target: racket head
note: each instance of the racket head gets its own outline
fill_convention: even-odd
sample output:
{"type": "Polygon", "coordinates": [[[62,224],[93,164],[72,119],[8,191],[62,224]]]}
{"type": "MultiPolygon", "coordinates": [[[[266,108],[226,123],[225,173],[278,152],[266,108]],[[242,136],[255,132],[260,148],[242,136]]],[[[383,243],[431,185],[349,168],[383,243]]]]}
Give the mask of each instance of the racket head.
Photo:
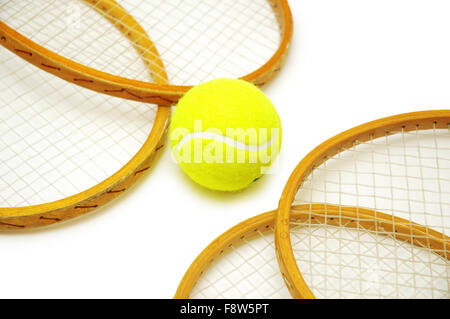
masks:
{"type": "MultiPolygon", "coordinates": [[[[84,214],[103,205],[121,194],[149,169],[157,153],[164,144],[164,136],[170,113],[170,108],[129,101],[106,95],[101,95],[63,80],[39,69],[7,51],[3,49],[0,53],[2,58],[1,81],[2,92],[0,96],[2,143],[1,154],[3,165],[0,181],[1,194],[0,215],[0,230],[18,230],[31,227],[51,225],[84,214]]],[[[119,29],[107,39],[122,46],[122,54],[145,70],[149,79],[156,78],[161,82],[167,81],[166,74],[160,70],[156,77],[155,70],[146,68],[146,63],[141,61],[142,56],[119,29]]],[[[90,50],[91,57],[97,56],[100,63],[109,52],[100,46],[90,50]]],[[[117,10],[108,14],[116,14],[125,22],[135,24],[135,20],[123,10],[117,10]]],[[[34,53],[20,51],[15,54],[37,58],[34,53]]],[[[10,38],[1,34],[0,42],[10,44],[10,38]]],[[[152,57],[157,63],[162,64],[155,50],[152,57]]],[[[49,65],[42,67],[58,71],[58,65],[49,65]]],[[[113,69],[118,66],[113,63],[109,67],[113,69]]],[[[89,8],[94,16],[99,15],[89,8]]],[[[111,23],[102,17],[106,24],[111,23]]]]}
{"type": "MultiPolygon", "coordinates": [[[[128,99],[163,105],[173,104],[192,86],[213,78],[224,77],[237,77],[261,86],[268,82],[280,69],[284,61],[288,50],[293,28],[292,17],[287,0],[259,0],[251,2],[244,0],[234,0],[226,3],[219,1],[215,3],[186,1],[182,3],[170,1],[155,3],[142,2],[138,5],[130,1],[120,1],[121,5],[112,0],[83,0],[107,17],[134,45],[140,52],[144,61],[153,72],[153,81],[143,81],[141,77],[129,77],[119,72],[105,72],[97,67],[80,63],[59,43],[50,43],[46,37],[45,19],[35,19],[41,14],[45,17],[49,16],[48,10],[52,20],[63,14],[54,1],[51,5],[39,5],[32,1],[20,2],[20,10],[8,10],[9,14],[3,14],[0,24],[0,41],[6,48],[40,68],[64,79],[99,92],[128,99]],[[182,28],[189,28],[198,38],[191,39],[186,35],[181,33],[182,28]],[[168,76],[170,84],[166,82],[166,69],[171,71],[168,76]],[[198,64],[186,62],[194,59],[198,64]],[[157,40],[151,41],[153,33],[157,40]],[[138,21],[130,16],[139,16],[138,21]],[[257,56],[265,52],[262,58],[257,56]],[[28,11],[34,13],[26,15],[28,11]],[[251,61],[257,58],[258,62],[251,61]]],[[[89,47],[91,41],[79,45],[89,47]]],[[[56,29],[66,22],[56,23],[56,29]]]]}
{"type": "Polygon", "coordinates": [[[186,272],[179,285],[175,295],[176,299],[197,298],[289,298],[289,293],[284,284],[276,262],[273,238],[273,226],[277,211],[271,211],[248,219],[231,228],[208,245],[197,257],[186,272]]]}
{"type": "Polygon", "coordinates": [[[448,288],[450,284],[449,263],[450,254],[449,223],[450,217],[444,213],[450,206],[447,187],[450,180],[450,164],[448,160],[450,152],[450,110],[438,110],[408,113],[381,119],[358,126],[331,138],[314,149],[300,162],[291,175],[281,196],[275,228],[275,240],[278,260],[285,282],[294,298],[332,297],[336,298],[391,297],[448,297],[448,288]],[[291,217],[294,211],[304,214],[303,218],[292,223],[291,217]],[[388,258],[397,262],[396,267],[389,263],[388,258]],[[346,254],[355,258],[350,261],[346,260],[346,254]]]}

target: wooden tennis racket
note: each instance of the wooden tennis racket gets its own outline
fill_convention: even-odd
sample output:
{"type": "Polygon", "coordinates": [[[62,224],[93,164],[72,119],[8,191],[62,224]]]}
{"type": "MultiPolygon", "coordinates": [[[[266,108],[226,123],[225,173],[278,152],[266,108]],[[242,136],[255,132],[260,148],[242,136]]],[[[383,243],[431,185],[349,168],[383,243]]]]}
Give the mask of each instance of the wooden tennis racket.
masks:
{"type": "MultiPolygon", "coordinates": [[[[113,0],[83,0],[103,15],[131,41],[153,73],[151,82],[141,67],[128,61],[125,65],[105,72],[104,65],[99,66],[94,57],[85,58],[81,51],[85,54],[100,42],[107,43],[110,51],[119,54],[123,51],[106,39],[112,31],[110,26],[92,36],[90,31],[102,25],[100,17],[86,16],[88,11],[78,0],[62,3],[55,1],[10,0],[1,4],[0,36],[2,45],[17,55],[44,70],[75,84],[103,93],[128,99],[164,105],[174,104],[191,86],[219,77],[240,78],[258,85],[265,85],[280,69],[286,56],[292,34],[292,16],[286,0],[270,0],[186,1],[170,0],[162,1],[122,0],[119,4],[113,0]],[[66,31],[67,24],[71,24],[71,29],[78,28],[75,38],[66,31]],[[134,67],[136,72],[132,77],[128,73],[130,67],[134,67]],[[167,71],[170,84],[166,82],[167,71]]],[[[115,56],[111,55],[106,63],[115,60],[115,56]]]]}
{"type": "MultiPolygon", "coordinates": [[[[86,213],[108,202],[122,193],[149,169],[157,152],[163,146],[162,137],[168,122],[170,110],[149,104],[144,104],[100,94],[72,84],[83,82],[87,87],[96,83],[77,77],[69,82],[42,71],[18,56],[40,62],[40,68],[50,71],[64,73],[62,66],[46,60],[52,56],[50,52],[45,58],[25,47],[14,46],[15,40],[8,33],[19,35],[0,21],[0,43],[14,51],[1,50],[0,83],[0,130],[2,135],[0,185],[0,229],[21,229],[52,224],[86,213]]],[[[136,69],[127,68],[127,63],[138,64],[149,79],[166,84],[167,77],[156,49],[149,44],[150,51],[143,51],[132,41],[134,34],[126,32],[113,21],[117,19],[139,30],[137,22],[119,5],[101,15],[87,5],[83,7],[82,17],[95,19],[97,29],[86,26],[73,30],[65,25],[67,3],[34,1],[9,1],[0,3],[0,16],[3,21],[11,21],[19,24],[33,34],[45,34],[47,41],[54,42],[80,60],[89,61],[92,66],[108,71],[125,68],[126,76],[133,77],[136,73],[136,69]],[[82,35],[89,37],[101,36],[104,42],[94,40],[95,46],[78,46],[77,39],[82,35]],[[36,10],[40,6],[40,11],[30,11],[29,6],[36,10]],[[46,24],[49,17],[53,17],[52,21],[46,24]],[[162,68],[153,68],[158,64],[162,68]]],[[[142,32],[141,43],[151,43],[150,39],[142,32]]],[[[66,59],[67,64],[74,62],[66,59]]]]}
{"type": "Polygon", "coordinates": [[[278,71],[285,56],[292,31],[292,21],[287,1],[202,1],[161,1],[157,2],[137,1],[90,0],[76,1],[8,0],[0,3],[0,42],[7,50],[1,50],[0,128],[2,136],[0,155],[4,164],[0,173],[0,229],[20,229],[51,224],[86,213],[106,203],[123,192],[148,170],[155,154],[164,144],[163,135],[168,122],[170,107],[191,85],[216,77],[241,77],[262,85],[278,71]]]}
{"type": "Polygon", "coordinates": [[[448,298],[450,289],[450,240],[448,236],[450,228],[450,110],[407,113],[367,123],[344,132],[319,145],[301,161],[290,177],[281,197],[275,228],[275,240],[279,264],[286,284],[294,298],[448,298]]]}

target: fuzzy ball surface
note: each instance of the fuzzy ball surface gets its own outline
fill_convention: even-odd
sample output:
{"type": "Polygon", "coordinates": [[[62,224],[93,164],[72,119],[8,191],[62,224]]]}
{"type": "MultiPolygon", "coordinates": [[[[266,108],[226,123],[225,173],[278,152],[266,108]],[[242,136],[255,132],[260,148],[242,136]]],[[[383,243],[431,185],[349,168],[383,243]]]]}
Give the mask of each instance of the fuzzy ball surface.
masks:
{"type": "Polygon", "coordinates": [[[256,86],[243,80],[227,79],[217,79],[196,86],[189,90],[179,101],[174,111],[169,134],[172,152],[183,170],[190,178],[199,184],[214,190],[225,191],[235,191],[245,188],[268,172],[271,164],[278,155],[281,145],[281,123],[275,108],[267,96],[256,86]]]}

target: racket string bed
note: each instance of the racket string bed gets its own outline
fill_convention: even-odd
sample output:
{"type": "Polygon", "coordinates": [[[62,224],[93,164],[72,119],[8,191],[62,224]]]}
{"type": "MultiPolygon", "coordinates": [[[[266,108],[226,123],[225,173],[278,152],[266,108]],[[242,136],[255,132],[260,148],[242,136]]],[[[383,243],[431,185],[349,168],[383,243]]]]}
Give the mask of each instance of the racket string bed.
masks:
{"type": "Polygon", "coordinates": [[[291,238],[294,253],[298,265],[306,282],[317,298],[448,298],[448,288],[449,268],[448,261],[435,253],[430,253],[428,248],[421,248],[411,243],[398,240],[392,236],[391,232],[383,229],[378,229],[370,231],[363,227],[348,230],[346,225],[336,226],[326,223],[313,226],[309,223],[293,223],[291,238]]]}
{"type": "Polygon", "coordinates": [[[348,206],[369,208],[404,218],[432,228],[446,235],[450,234],[450,217],[444,213],[450,211],[450,130],[432,130],[431,131],[402,132],[395,134],[391,132],[383,138],[363,143],[359,143],[329,159],[314,170],[312,174],[306,179],[296,197],[294,204],[319,202],[348,206]],[[434,145],[438,142],[442,144],[439,149],[434,145]],[[389,143],[392,138],[394,143],[389,143]],[[308,195],[308,200],[303,199],[308,195]]]}
{"type": "Polygon", "coordinates": [[[257,238],[253,238],[249,240],[244,240],[239,245],[230,247],[230,251],[224,253],[219,260],[212,261],[213,264],[206,271],[198,281],[190,296],[192,298],[281,298],[286,295],[286,289],[282,281],[276,261],[274,252],[273,235],[273,230],[264,233],[258,232],[257,238]]]}

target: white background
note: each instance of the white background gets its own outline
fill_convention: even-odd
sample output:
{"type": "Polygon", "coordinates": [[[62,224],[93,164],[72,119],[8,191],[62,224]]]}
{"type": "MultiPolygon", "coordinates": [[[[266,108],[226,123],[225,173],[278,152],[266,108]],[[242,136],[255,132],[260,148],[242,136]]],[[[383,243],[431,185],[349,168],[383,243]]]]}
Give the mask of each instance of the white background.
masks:
{"type": "Polygon", "coordinates": [[[283,128],[283,142],[279,165],[275,172],[243,192],[227,194],[211,192],[196,185],[185,177],[166,149],[150,173],[119,199],[89,215],[54,227],[15,233],[0,233],[0,297],[87,297],[119,297],[172,298],[180,280],[192,261],[208,243],[228,228],[249,217],[275,208],[287,179],[298,162],[314,147],[328,138],[344,130],[371,120],[398,113],[429,109],[450,108],[450,1],[444,0],[290,0],[295,23],[291,49],[283,70],[265,90],[279,111],[283,128]]]}

